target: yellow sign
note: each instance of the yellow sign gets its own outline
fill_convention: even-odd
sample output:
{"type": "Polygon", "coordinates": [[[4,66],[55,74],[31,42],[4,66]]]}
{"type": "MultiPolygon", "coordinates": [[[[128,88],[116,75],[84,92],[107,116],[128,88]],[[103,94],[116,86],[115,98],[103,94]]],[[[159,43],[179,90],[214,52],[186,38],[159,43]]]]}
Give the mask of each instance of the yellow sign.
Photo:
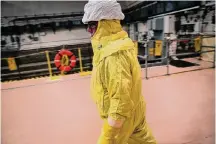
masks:
{"type": "Polygon", "coordinates": [[[155,56],[161,56],[162,52],[162,41],[160,40],[156,40],[155,44],[156,42],[155,51],[155,56]]]}
{"type": "Polygon", "coordinates": [[[17,70],[17,66],[14,58],[9,58],[7,59],[8,63],[9,70],[14,71],[12,70],[17,70]]]}
{"type": "Polygon", "coordinates": [[[193,40],[196,42],[194,43],[195,51],[197,52],[201,50],[200,45],[200,37],[197,38],[193,40]]]}
{"type": "Polygon", "coordinates": [[[149,55],[152,56],[154,55],[154,48],[149,48],[149,55]]]}

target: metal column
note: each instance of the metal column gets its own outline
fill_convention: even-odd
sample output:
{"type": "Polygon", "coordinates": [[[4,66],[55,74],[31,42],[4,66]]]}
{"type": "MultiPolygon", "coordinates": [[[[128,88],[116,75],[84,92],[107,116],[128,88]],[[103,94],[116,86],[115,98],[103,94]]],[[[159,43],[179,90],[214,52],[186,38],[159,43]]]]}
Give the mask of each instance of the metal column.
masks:
{"type": "Polygon", "coordinates": [[[147,47],[145,49],[145,78],[148,79],[148,74],[147,76],[148,72],[148,44],[147,47]]]}
{"type": "Polygon", "coordinates": [[[200,55],[199,60],[202,60],[202,55],[201,52],[202,54],[202,49],[203,45],[202,47],[203,36],[201,34],[200,39],[200,55]]]}
{"type": "Polygon", "coordinates": [[[170,62],[169,49],[170,42],[167,40],[166,41],[166,54],[167,64],[166,68],[167,66],[167,75],[169,75],[169,66],[170,62]]]}
{"type": "Polygon", "coordinates": [[[213,63],[213,68],[215,68],[215,54],[216,54],[214,50],[214,54],[213,63]]]}

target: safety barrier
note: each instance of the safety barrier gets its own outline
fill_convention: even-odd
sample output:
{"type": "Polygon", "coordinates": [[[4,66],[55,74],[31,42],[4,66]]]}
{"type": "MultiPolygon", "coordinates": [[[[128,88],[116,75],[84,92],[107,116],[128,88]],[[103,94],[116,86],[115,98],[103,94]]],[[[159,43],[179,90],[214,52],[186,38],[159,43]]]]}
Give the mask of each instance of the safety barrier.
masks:
{"type": "MultiPolygon", "coordinates": [[[[171,39],[173,40],[166,39],[162,42],[164,42],[166,52],[165,55],[161,54],[161,58],[157,58],[153,60],[159,60],[166,63],[166,75],[170,75],[170,61],[174,58],[172,57],[180,56],[197,55],[200,57],[199,60],[201,60],[201,53],[202,54],[207,53],[214,52],[213,64],[213,68],[215,68],[215,50],[215,46],[208,46],[202,45],[202,40],[205,38],[215,38],[215,35],[204,35],[204,34],[194,39],[185,39],[187,38],[181,39],[171,39]],[[174,54],[170,54],[170,47],[172,42],[174,42],[174,41],[178,42],[187,41],[194,41],[195,52],[191,52],[174,54]],[[203,47],[205,47],[214,48],[214,50],[207,50],[203,51],[203,47]]],[[[145,60],[145,65],[144,63],[145,71],[145,78],[148,79],[148,75],[149,59],[149,51],[151,52],[150,48],[148,46],[145,50],[145,54],[144,56],[140,55],[138,55],[138,58],[145,60]]]]}
{"type": "MultiPolygon", "coordinates": [[[[33,78],[43,77],[48,76],[51,80],[55,80],[58,79],[67,74],[70,74],[79,73],[80,76],[86,76],[91,74],[92,66],[92,62],[93,52],[91,47],[87,47],[71,48],[67,46],[64,45],[59,48],[52,50],[47,49],[47,50],[39,52],[33,53],[31,51],[29,55],[27,52],[29,51],[24,52],[27,53],[27,54],[15,56],[10,57],[1,59],[2,65],[2,70],[1,81],[19,80],[33,78]],[[56,66],[55,60],[56,56],[59,52],[59,51],[64,50],[68,50],[74,54],[76,58],[76,64],[74,68],[68,72],[64,70],[59,70],[56,66]]],[[[58,60],[60,63],[66,66],[69,65],[70,60],[68,56],[63,54],[62,59],[63,60],[58,60]]],[[[135,40],[135,49],[137,54],[138,48],[138,44],[135,40]]]]}
{"type": "MultiPolygon", "coordinates": [[[[69,72],[59,71],[55,65],[54,60],[55,56],[60,50],[48,50],[35,53],[27,54],[19,56],[10,57],[1,59],[2,63],[2,72],[1,81],[15,80],[13,79],[19,80],[33,78],[48,76],[52,80],[58,79],[64,75],[69,74],[78,73],[82,76],[90,75],[92,68],[92,60],[93,52],[91,47],[76,48],[69,48],[66,46],[62,46],[61,49],[67,49],[74,53],[76,57],[76,66],[69,72]]],[[[171,42],[175,41],[179,41],[190,40],[186,39],[164,40],[165,41],[156,40],[154,46],[149,46],[143,50],[145,50],[144,55],[142,55],[142,50],[140,47],[138,50],[138,42],[134,41],[135,46],[135,50],[139,60],[144,60],[144,63],[140,62],[141,66],[145,66],[145,78],[148,79],[148,69],[150,65],[155,65],[151,63],[152,60],[157,61],[164,65],[166,65],[167,69],[167,75],[170,75],[169,68],[170,62],[173,56],[183,56],[196,54],[199,55],[203,53],[214,52],[214,50],[203,51],[202,47],[212,47],[210,46],[201,45],[201,40],[202,37],[195,39],[195,52],[184,53],[176,54],[170,54],[170,48],[171,42]],[[150,59],[153,55],[154,59],[150,59]]],[[[215,56],[214,61],[215,63],[215,56]]]]}
{"type": "Polygon", "coordinates": [[[41,77],[48,76],[53,80],[62,76],[62,75],[76,73],[80,73],[81,76],[89,75],[92,68],[91,61],[92,63],[92,57],[93,53],[91,48],[89,47],[77,48],[70,48],[62,46],[62,48],[68,49],[69,50],[75,54],[76,58],[76,66],[69,72],[59,71],[55,65],[54,61],[55,55],[60,51],[58,50],[47,50],[40,52],[28,54],[17,56],[16,55],[11,57],[1,59],[1,64],[2,62],[1,69],[2,74],[1,77],[1,81],[13,80],[30,79],[28,78],[41,77]]]}

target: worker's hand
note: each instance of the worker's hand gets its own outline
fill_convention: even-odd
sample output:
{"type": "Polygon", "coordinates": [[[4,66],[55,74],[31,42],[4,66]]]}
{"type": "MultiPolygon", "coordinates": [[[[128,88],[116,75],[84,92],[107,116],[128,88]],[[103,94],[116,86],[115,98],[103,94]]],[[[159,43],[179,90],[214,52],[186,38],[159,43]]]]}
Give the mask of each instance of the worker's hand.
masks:
{"type": "Polygon", "coordinates": [[[116,144],[116,137],[119,133],[124,122],[124,120],[114,120],[110,117],[108,117],[108,119],[104,121],[102,133],[99,139],[98,144],[116,144]]]}
{"type": "Polygon", "coordinates": [[[114,120],[110,117],[108,117],[108,124],[113,127],[116,128],[121,128],[124,122],[124,120],[114,120]]]}

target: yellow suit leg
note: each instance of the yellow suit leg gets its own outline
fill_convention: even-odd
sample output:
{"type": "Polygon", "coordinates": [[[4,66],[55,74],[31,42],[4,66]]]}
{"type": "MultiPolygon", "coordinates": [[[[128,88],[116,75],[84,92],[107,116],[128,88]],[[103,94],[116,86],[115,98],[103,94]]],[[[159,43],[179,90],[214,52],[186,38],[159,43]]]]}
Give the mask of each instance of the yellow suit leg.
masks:
{"type": "Polygon", "coordinates": [[[154,138],[150,129],[148,126],[148,125],[145,121],[144,123],[139,126],[141,127],[138,127],[136,131],[134,131],[132,135],[130,137],[128,141],[128,144],[157,144],[155,138],[154,138]]]}
{"type": "Polygon", "coordinates": [[[114,128],[108,125],[107,120],[105,120],[102,131],[101,135],[98,141],[98,144],[157,144],[155,139],[153,136],[151,131],[146,122],[145,115],[145,107],[142,103],[135,111],[133,115],[124,122],[123,126],[119,129],[114,128]]]}

